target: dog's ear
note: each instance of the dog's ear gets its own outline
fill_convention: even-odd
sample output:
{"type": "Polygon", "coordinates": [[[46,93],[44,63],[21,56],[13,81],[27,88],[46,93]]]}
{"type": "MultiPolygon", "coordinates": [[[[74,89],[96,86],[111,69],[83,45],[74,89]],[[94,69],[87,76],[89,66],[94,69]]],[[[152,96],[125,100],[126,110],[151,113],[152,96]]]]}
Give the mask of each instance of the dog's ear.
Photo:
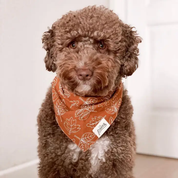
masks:
{"type": "Polygon", "coordinates": [[[55,53],[54,40],[54,33],[52,29],[47,30],[49,31],[44,32],[42,39],[43,47],[46,51],[46,55],[44,60],[46,67],[46,68],[48,71],[52,71],[55,72],[56,70],[55,57],[56,57],[55,53]]]}
{"type": "Polygon", "coordinates": [[[121,68],[120,72],[121,76],[125,77],[128,76],[132,75],[137,68],[138,66],[138,57],[139,53],[138,44],[141,43],[142,39],[138,36],[136,31],[134,31],[134,28],[129,26],[130,25],[124,24],[123,27],[122,36],[122,40],[125,49],[123,58],[121,62],[121,68]]]}

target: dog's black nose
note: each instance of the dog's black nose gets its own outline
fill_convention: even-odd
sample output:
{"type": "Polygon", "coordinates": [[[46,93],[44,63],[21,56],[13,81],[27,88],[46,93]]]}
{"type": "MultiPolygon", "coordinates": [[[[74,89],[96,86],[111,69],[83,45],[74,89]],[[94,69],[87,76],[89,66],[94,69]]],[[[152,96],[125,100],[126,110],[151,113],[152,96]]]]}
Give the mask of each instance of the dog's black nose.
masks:
{"type": "Polygon", "coordinates": [[[91,70],[86,68],[79,68],[77,71],[77,75],[80,81],[81,80],[90,80],[92,76],[92,74],[93,74],[91,70]]]}

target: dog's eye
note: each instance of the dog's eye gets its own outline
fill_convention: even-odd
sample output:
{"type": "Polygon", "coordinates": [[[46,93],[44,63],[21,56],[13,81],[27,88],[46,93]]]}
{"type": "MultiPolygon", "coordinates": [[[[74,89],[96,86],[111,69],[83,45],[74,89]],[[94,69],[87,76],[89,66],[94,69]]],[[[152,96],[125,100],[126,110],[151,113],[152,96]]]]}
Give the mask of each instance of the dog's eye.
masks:
{"type": "Polygon", "coordinates": [[[75,49],[77,45],[75,41],[72,41],[69,45],[69,47],[74,49],[74,47],[75,49]]]}
{"type": "Polygon", "coordinates": [[[99,41],[98,44],[99,49],[103,50],[106,49],[106,45],[103,41],[99,41]]]}

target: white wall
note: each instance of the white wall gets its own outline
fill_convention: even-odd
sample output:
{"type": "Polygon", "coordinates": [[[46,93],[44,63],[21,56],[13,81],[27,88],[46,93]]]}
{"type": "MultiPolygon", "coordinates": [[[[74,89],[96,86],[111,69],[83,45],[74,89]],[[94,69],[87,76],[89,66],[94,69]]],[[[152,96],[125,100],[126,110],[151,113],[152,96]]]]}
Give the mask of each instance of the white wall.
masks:
{"type": "Polygon", "coordinates": [[[100,4],[107,6],[109,5],[109,0],[92,0],[88,1],[80,0],[32,0],[20,0],[16,1],[12,0],[0,0],[0,79],[0,177],[6,178],[17,177],[19,178],[23,177],[30,178],[37,174],[33,172],[37,161],[32,161],[37,159],[37,131],[36,120],[40,105],[45,96],[46,91],[55,74],[45,71],[43,60],[46,52],[42,49],[41,38],[44,31],[46,31],[48,26],[51,26],[54,21],[70,10],[74,10],[82,8],[89,5],[100,4]]]}

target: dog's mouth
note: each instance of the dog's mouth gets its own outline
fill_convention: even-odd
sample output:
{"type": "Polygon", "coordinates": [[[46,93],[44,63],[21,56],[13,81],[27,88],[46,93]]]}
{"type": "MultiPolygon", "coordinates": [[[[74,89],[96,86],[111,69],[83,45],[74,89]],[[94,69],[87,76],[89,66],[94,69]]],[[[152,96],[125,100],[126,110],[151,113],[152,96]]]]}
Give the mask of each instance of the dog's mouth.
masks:
{"type": "Polygon", "coordinates": [[[77,86],[73,92],[78,95],[80,96],[84,96],[89,95],[89,94],[91,91],[91,86],[88,84],[81,84],[77,86]]]}
{"type": "Polygon", "coordinates": [[[112,89],[114,84],[113,83],[114,80],[109,80],[109,76],[108,72],[99,70],[92,71],[92,76],[88,76],[88,74],[87,73],[81,74],[85,76],[81,76],[77,73],[76,69],[72,69],[74,70],[67,70],[64,72],[60,72],[60,74],[59,76],[63,86],[64,86],[70,91],[80,96],[104,96],[108,94],[111,89],[112,89]]]}

